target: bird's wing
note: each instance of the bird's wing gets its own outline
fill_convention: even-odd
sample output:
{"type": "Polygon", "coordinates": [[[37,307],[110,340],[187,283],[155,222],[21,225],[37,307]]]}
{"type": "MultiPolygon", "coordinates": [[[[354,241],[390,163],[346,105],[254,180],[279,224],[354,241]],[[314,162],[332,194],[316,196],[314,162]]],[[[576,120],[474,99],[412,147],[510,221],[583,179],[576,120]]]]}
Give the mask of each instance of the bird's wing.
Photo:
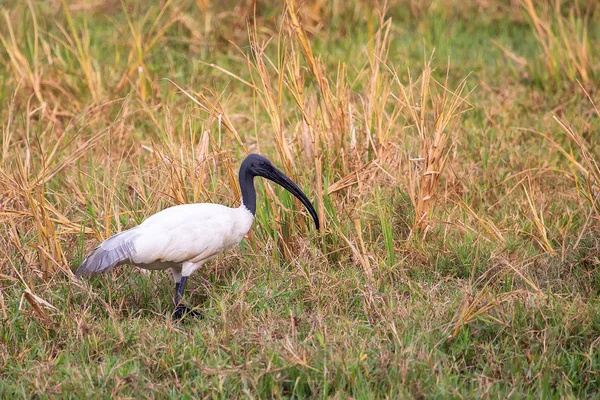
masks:
{"type": "Polygon", "coordinates": [[[160,212],[147,219],[139,227],[143,234],[136,242],[136,248],[137,252],[133,260],[136,265],[159,263],[204,262],[236,244],[242,239],[247,230],[242,233],[238,233],[237,210],[216,204],[203,203],[176,206],[160,212]]]}
{"type": "Polygon", "coordinates": [[[118,265],[129,262],[136,254],[136,250],[135,241],[140,235],[137,227],[132,229],[119,233],[107,239],[98,246],[82,263],[74,274],[79,277],[86,277],[92,274],[104,272],[109,270],[118,265]]]}

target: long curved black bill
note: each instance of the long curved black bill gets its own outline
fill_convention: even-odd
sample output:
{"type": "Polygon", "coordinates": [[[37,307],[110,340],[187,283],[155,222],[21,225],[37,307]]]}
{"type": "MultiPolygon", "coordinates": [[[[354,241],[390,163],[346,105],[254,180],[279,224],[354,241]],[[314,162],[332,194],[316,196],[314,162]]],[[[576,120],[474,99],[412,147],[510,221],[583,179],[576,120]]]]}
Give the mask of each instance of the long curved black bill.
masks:
{"type": "Polygon", "coordinates": [[[273,166],[267,173],[267,171],[259,173],[259,175],[278,184],[284,188],[302,202],[312,217],[315,223],[317,231],[319,229],[320,225],[317,213],[314,208],[312,204],[306,196],[298,186],[288,177],[282,172],[273,166]]]}

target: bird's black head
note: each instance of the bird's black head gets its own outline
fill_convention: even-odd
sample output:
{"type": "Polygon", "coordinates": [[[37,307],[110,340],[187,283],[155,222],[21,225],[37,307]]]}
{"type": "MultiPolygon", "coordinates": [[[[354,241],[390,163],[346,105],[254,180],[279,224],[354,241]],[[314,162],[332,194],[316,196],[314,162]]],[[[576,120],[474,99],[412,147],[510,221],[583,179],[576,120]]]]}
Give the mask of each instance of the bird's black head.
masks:
{"type": "Polygon", "coordinates": [[[260,176],[272,181],[280,185],[301,201],[311,215],[318,230],[319,228],[319,220],[316,212],[312,204],[298,186],[287,176],[273,165],[269,160],[262,156],[257,154],[250,154],[242,163],[239,176],[242,192],[244,204],[250,207],[251,211],[255,212],[255,194],[250,194],[253,190],[253,185],[252,181],[255,176],[260,176]],[[252,204],[246,204],[247,202],[252,204]]]}
{"type": "Polygon", "coordinates": [[[240,171],[245,168],[247,172],[253,176],[261,176],[266,177],[265,174],[270,174],[273,170],[277,170],[270,161],[266,158],[258,154],[250,154],[242,163],[240,171]]]}

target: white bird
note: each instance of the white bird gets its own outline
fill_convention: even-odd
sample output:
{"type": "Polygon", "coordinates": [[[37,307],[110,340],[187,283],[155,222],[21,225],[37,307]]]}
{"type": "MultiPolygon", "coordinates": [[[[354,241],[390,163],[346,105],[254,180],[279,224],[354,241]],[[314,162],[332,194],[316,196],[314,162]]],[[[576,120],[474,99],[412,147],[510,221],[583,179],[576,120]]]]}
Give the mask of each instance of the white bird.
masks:
{"type": "Polygon", "coordinates": [[[254,185],[254,176],[260,176],[279,184],[300,200],[308,210],[318,230],[319,221],[316,211],[304,193],[284,173],[279,170],[267,159],[257,154],[251,154],[242,162],[239,172],[239,181],[242,194],[242,205],[235,209],[218,204],[204,203],[179,205],[165,209],[151,216],[137,226],[117,234],[105,240],[84,260],[74,274],[79,277],[108,271],[118,265],[127,264],[150,270],[171,269],[175,283],[175,287],[173,320],[180,320],[185,314],[200,315],[181,302],[188,277],[205,263],[213,259],[226,250],[238,245],[252,226],[256,209],[256,193],[254,185]]]}

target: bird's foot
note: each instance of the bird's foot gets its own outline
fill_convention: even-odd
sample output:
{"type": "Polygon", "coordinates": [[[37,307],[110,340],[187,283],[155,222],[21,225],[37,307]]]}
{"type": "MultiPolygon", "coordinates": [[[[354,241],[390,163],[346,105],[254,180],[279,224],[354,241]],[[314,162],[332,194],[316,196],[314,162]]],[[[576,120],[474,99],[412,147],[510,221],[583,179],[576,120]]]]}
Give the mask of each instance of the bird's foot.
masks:
{"type": "Polygon", "coordinates": [[[202,317],[202,313],[196,310],[189,308],[187,305],[180,303],[175,307],[175,309],[172,315],[172,320],[176,322],[183,320],[184,318],[189,316],[192,317],[196,318],[200,318],[202,317]]]}

